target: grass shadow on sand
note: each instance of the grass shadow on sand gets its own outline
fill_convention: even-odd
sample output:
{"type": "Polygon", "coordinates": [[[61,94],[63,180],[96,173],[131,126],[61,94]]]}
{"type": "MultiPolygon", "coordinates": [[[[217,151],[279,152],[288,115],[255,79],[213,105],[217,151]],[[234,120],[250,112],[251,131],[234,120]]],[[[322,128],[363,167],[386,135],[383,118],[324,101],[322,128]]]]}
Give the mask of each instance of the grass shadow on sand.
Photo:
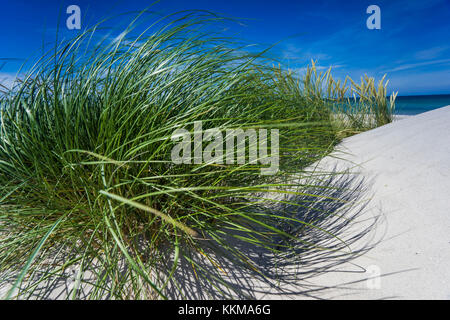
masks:
{"type": "MultiPolygon", "coordinates": [[[[292,230],[292,225],[285,223],[282,227],[296,234],[300,240],[295,244],[296,252],[284,253],[282,247],[285,239],[279,239],[279,254],[237,241],[230,234],[229,242],[250,261],[254,268],[236,268],[236,262],[226,258],[226,255],[219,257],[212,263],[200,255],[192,257],[197,267],[195,272],[191,262],[184,260],[177,272],[176,277],[168,296],[174,299],[205,299],[236,298],[259,299],[270,298],[274,299],[287,298],[318,298],[320,292],[331,288],[315,285],[311,280],[320,274],[337,271],[341,265],[352,266],[350,270],[338,272],[347,272],[366,273],[365,267],[353,265],[351,261],[357,257],[366,253],[378,243],[377,237],[381,215],[368,216],[369,204],[370,183],[357,175],[337,173],[322,182],[321,186],[327,188],[318,188],[303,190],[306,195],[295,197],[295,202],[302,205],[280,204],[267,209],[279,215],[294,217],[308,224],[313,224],[315,229],[306,225],[298,230],[292,230]],[[222,280],[222,286],[213,285],[205,278],[214,277],[222,280]],[[208,277],[199,277],[198,272],[208,275],[208,277]]],[[[290,203],[294,200],[291,196],[290,203]]]]}

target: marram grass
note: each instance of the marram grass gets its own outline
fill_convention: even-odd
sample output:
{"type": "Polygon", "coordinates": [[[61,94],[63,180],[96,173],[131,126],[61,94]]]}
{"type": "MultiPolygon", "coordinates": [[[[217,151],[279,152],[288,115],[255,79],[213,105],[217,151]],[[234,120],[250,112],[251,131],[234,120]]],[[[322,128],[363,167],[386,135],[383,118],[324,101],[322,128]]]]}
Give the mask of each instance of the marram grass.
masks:
{"type": "MultiPolygon", "coordinates": [[[[164,299],[182,295],[185,290],[176,279],[180,269],[187,267],[197,279],[204,278],[224,297],[228,297],[224,268],[218,260],[231,261],[236,268],[246,268],[260,273],[257,263],[241,253],[239,243],[286,256],[297,256],[299,246],[314,250],[314,244],[299,238],[298,230],[314,229],[324,233],[328,231],[297,218],[295,214],[273,210],[277,204],[287,205],[291,195],[300,195],[317,186],[301,184],[312,174],[304,169],[327,154],[337,141],[331,110],[321,97],[315,100],[279,69],[269,67],[263,56],[246,53],[245,49],[229,40],[201,32],[201,25],[220,19],[213,15],[193,13],[167,22],[162,28],[130,40],[126,31],[118,40],[90,45],[95,30],[87,31],[68,43],[63,43],[39,61],[26,77],[1,98],[0,157],[0,280],[7,290],[5,298],[47,298],[44,288],[50,288],[62,278],[67,278],[67,270],[74,270],[74,283],[62,297],[100,299],[164,299]],[[195,121],[202,121],[204,128],[278,128],[280,133],[280,169],[275,176],[260,175],[261,164],[175,164],[171,162],[172,133],[181,127],[191,131],[195,121]],[[213,268],[207,271],[194,256],[203,257],[213,268]]],[[[308,208],[308,203],[291,202],[300,208],[308,208]]]]}
{"type": "Polygon", "coordinates": [[[388,82],[385,74],[376,84],[374,78],[364,75],[358,85],[351,77],[347,76],[344,81],[334,79],[331,73],[331,67],[325,72],[318,72],[313,60],[310,66],[307,67],[306,74],[303,80],[304,93],[312,99],[322,101],[327,104],[332,111],[332,121],[337,131],[337,135],[343,137],[375,128],[392,122],[395,108],[396,91],[387,99],[387,88],[388,82]]]}

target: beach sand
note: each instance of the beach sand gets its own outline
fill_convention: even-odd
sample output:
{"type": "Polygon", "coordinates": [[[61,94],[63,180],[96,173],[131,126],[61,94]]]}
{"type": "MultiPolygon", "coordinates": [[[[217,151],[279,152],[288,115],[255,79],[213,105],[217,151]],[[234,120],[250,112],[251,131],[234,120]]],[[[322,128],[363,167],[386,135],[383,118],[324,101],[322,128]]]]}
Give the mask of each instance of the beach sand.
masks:
{"type": "Polygon", "coordinates": [[[397,121],[407,119],[413,116],[414,115],[402,115],[398,114],[400,115],[394,115],[394,121],[397,121]]]}
{"type": "MultiPolygon", "coordinates": [[[[312,297],[326,299],[450,299],[450,106],[413,116],[407,116],[392,123],[345,139],[338,148],[345,152],[345,160],[328,157],[320,161],[323,168],[349,169],[363,179],[363,183],[355,187],[365,186],[364,193],[371,199],[358,216],[358,221],[366,221],[377,218],[377,222],[372,231],[371,241],[361,245],[369,249],[354,259],[338,264],[333,268],[307,279],[311,285],[310,294],[306,295],[301,293],[287,298],[297,298],[312,297]]],[[[361,228],[360,224],[354,223],[348,232],[358,233],[361,228]]]]}

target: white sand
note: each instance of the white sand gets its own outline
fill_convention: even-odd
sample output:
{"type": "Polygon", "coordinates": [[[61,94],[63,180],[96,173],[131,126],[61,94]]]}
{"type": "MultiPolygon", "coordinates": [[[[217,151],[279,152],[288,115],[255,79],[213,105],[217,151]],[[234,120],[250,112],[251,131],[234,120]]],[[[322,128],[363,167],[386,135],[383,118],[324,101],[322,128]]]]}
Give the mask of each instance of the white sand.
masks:
{"type": "MultiPolygon", "coordinates": [[[[337,266],[336,271],[326,272],[307,280],[319,289],[314,296],[318,298],[353,299],[450,299],[450,106],[403,119],[376,129],[345,139],[340,148],[352,155],[346,155],[346,159],[362,165],[356,168],[370,185],[370,194],[372,199],[359,218],[370,218],[379,215],[383,218],[378,221],[377,232],[379,242],[368,252],[350,261],[337,266]],[[381,278],[368,281],[368,277],[376,275],[379,270],[381,278]]],[[[327,157],[323,162],[323,167],[349,167],[349,163],[327,157]]],[[[296,298],[304,298],[300,293],[296,298]]],[[[356,232],[357,226],[352,226],[356,232]]]]}
{"type": "Polygon", "coordinates": [[[394,115],[394,121],[397,121],[406,119],[411,117],[414,115],[394,115]]]}

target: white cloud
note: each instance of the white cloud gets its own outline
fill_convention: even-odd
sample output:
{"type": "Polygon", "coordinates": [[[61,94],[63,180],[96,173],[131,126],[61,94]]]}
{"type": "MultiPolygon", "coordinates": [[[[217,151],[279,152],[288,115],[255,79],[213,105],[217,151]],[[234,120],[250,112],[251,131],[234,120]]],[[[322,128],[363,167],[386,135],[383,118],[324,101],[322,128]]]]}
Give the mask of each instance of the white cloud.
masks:
{"type": "Polygon", "coordinates": [[[437,46],[439,47],[434,47],[424,50],[419,51],[414,54],[414,56],[416,59],[423,60],[427,60],[434,59],[438,57],[444,52],[448,49],[448,46],[437,46]]]}
{"type": "Polygon", "coordinates": [[[1,73],[0,71],[0,92],[3,88],[4,91],[4,87],[11,89],[14,83],[17,78],[17,74],[15,73],[1,73]]]}
{"type": "Polygon", "coordinates": [[[450,59],[442,59],[438,60],[428,61],[423,62],[406,64],[400,65],[394,68],[383,71],[384,72],[394,72],[406,70],[410,69],[414,69],[419,67],[431,65],[436,64],[445,64],[450,63],[450,59]]]}

